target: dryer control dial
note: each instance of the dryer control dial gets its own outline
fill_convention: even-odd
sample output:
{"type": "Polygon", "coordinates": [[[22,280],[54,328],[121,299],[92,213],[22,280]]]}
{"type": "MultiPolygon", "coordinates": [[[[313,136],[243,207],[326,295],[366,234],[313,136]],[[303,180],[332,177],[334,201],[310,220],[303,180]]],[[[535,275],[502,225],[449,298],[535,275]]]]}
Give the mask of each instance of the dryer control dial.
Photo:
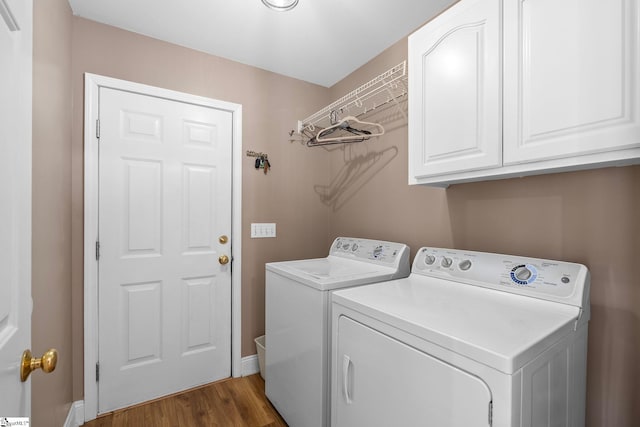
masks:
{"type": "Polygon", "coordinates": [[[447,257],[443,257],[441,261],[441,266],[445,268],[449,268],[452,264],[453,263],[452,259],[447,257]]]}
{"type": "Polygon", "coordinates": [[[532,273],[531,272],[528,268],[524,267],[518,267],[514,273],[515,277],[518,279],[522,281],[526,281],[527,280],[531,277],[532,273]]]}
{"type": "Polygon", "coordinates": [[[536,269],[533,265],[527,264],[520,264],[512,268],[510,275],[512,281],[519,285],[527,285],[535,281],[538,274],[536,269]]]}
{"type": "Polygon", "coordinates": [[[426,255],[424,259],[424,263],[427,265],[432,265],[435,263],[436,259],[433,255],[426,255]]]}
{"type": "Polygon", "coordinates": [[[466,259],[460,262],[458,266],[459,266],[460,270],[467,271],[465,270],[469,270],[472,264],[472,263],[470,260],[466,259]]]}

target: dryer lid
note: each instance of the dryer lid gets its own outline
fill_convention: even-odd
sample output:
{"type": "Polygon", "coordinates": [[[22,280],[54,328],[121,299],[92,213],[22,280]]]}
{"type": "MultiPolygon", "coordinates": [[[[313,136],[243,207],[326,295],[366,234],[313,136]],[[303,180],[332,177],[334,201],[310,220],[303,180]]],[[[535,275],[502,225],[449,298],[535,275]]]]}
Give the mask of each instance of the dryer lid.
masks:
{"type": "Polygon", "coordinates": [[[421,275],[413,273],[408,278],[337,291],[333,295],[333,302],[361,313],[459,354],[511,375],[551,345],[573,331],[580,312],[579,307],[494,290],[421,275]]]}

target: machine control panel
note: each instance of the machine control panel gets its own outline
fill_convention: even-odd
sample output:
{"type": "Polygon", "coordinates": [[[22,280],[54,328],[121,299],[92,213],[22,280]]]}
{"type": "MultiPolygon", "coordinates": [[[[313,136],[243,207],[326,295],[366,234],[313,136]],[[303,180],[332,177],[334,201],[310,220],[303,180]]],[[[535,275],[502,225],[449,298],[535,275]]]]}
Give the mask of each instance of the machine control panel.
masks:
{"type": "Polygon", "coordinates": [[[423,247],[418,251],[413,264],[412,273],[442,278],[503,291],[531,296],[554,301],[572,303],[577,306],[583,304],[582,298],[589,286],[589,272],[585,266],[574,263],[533,258],[451,249],[423,247]]]}
{"type": "Polygon", "coordinates": [[[400,261],[405,262],[402,258],[406,258],[408,264],[409,250],[407,245],[399,243],[356,238],[337,237],[331,247],[330,255],[354,259],[366,260],[377,263],[389,265],[398,265],[400,261]]]}

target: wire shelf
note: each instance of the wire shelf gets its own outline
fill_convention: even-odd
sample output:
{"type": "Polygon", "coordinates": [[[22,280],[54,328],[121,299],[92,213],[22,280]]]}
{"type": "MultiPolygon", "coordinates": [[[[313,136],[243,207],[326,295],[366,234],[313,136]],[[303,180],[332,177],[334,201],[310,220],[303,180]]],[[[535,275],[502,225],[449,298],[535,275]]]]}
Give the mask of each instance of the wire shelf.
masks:
{"type": "Polygon", "coordinates": [[[383,73],[308,117],[298,122],[298,133],[311,140],[322,130],[337,123],[342,117],[349,116],[361,118],[382,106],[392,103],[398,105],[408,93],[406,60],[383,73]]]}

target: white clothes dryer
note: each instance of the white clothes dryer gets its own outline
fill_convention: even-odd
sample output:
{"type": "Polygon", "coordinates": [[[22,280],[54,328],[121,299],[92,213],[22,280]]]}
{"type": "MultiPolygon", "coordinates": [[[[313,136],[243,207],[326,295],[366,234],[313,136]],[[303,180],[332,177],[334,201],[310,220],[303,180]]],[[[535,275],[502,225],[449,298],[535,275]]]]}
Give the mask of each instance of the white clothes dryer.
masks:
{"type": "Polygon", "coordinates": [[[588,269],[581,264],[450,249],[422,248],[415,257],[411,274],[407,278],[335,292],[332,297],[332,427],[375,426],[417,426],[476,427],[585,426],[587,332],[590,315],[589,293],[590,281],[588,269]]]}
{"type": "Polygon", "coordinates": [[[329,386],[331,333],[330,294],[333,290],[390,280],[408,276],[410,272],[409,249],[405,244],[354,238],[339,237],[332,243],[327,258],[279,262],[266,264],[266,350],[265,359],[266,395],[288,424],[294,427],[324,427],[328,425],[330,412],[330,390],[329,386]]]}

